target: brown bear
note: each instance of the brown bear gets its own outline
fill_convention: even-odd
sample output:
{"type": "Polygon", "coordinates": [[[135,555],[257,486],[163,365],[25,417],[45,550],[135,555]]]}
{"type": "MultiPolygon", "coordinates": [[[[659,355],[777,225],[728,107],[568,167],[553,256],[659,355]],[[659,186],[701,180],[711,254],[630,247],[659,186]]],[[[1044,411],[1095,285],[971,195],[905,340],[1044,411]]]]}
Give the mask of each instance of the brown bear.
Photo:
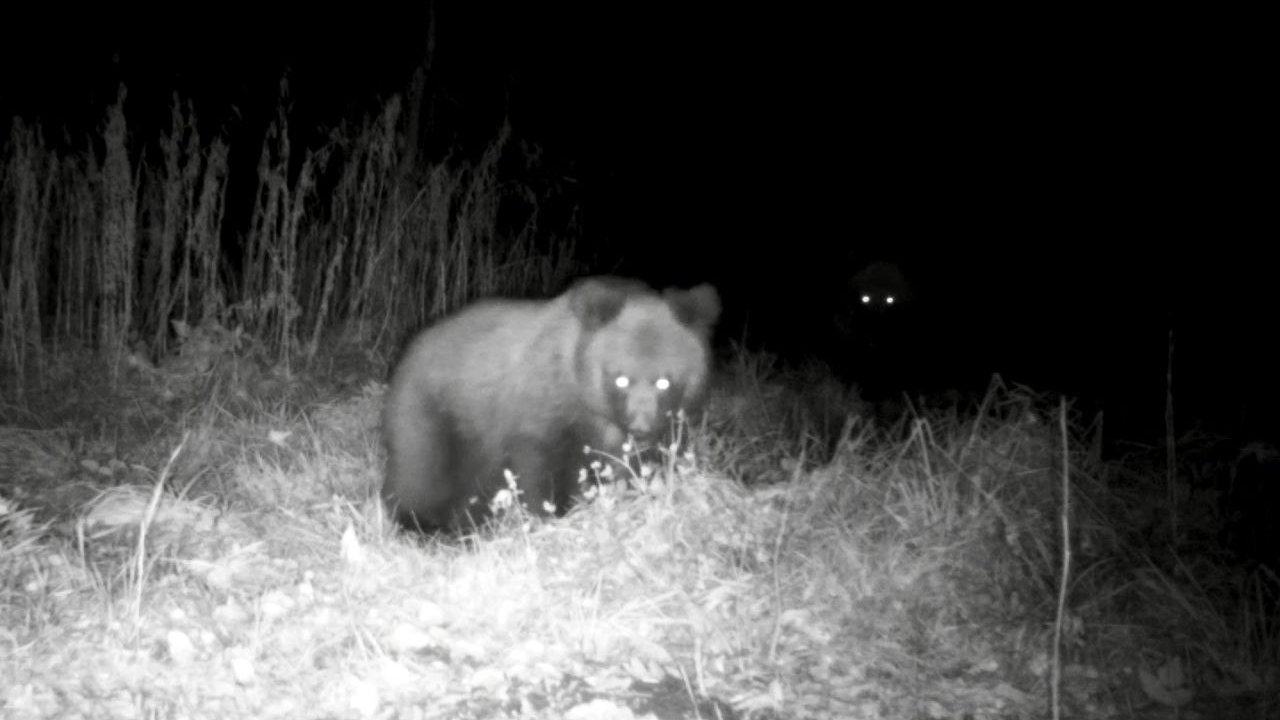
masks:
{"type": "Polygon", "coordinates": [[[710,335],[721,310],[718,294],[710,285],[656,292],[640,281],[611,277],[590,277],[576,281],[566,292],[548,301],[482,300],[440,320],[410,341],[391,375],[382,421],[389,456],[381,495],[388,509],[402,526],[424,530],[461,530],[483,519],[494,493],[506,486],[506,472],[514,473],[521,503],[538,516],[565,510],[575,494],[580,470],[591,461],[584,446],[618,456],[628,436],[641,443],[654,441],[669,425],[668,416],[699,411],[706,398],[710,368],[710,335]]]}

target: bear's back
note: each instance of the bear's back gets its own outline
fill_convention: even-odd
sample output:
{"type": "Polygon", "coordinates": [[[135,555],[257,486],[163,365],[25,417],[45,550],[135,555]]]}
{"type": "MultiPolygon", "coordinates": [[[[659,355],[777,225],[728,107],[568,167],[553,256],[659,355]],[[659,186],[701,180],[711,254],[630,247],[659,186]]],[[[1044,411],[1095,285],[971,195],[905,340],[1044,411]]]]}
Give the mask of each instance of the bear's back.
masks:
{"type": "MultiPolygon", "coordinates": [[[[480,436],[520,422],[521,414],[513,412],[512,401],[522,405],[561,404],[569,378],[563,376],[570,365],[559,360],[565,353],[571,353],[579,335],[576,321],[562,299],[543,301],[494,299],[478,301],[426,328],[408,344],[391,380],[390,403],[427,401],[435,411],[444,412],[460,424],[463,432],[480,436]]],[[[390,406],[387,412],[398,413],[402,410],[390,406]]]]}

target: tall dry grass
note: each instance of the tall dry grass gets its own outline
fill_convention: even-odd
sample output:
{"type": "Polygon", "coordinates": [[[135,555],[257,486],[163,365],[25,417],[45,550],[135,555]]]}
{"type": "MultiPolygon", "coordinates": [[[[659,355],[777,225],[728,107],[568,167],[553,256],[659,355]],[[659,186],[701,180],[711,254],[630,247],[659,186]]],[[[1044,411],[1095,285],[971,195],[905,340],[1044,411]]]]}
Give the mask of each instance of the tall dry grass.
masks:
{"type": "Polygon", "coordinates": [[[258,149],[251,208],[229,207],[231,159],[249,150],[231,147],[226,137],[201,135],[193,107],[175,96],[167,125],[148,138],[129,126],[125,89],[105,111],[100,132],[73,150],[47,140],[38,125],[16,117],[0,154],[0,366],[5,395],[22,398],[64,350],[92,349],[117,373],[130,354],[164,358],[181,339],[175,325],[234,328],[257,341],[273,361],[286,364],[313,357],[338,335],[373,348],[386,348],[410,329],[479,295],[547,293],[576,271],[574,248],[565,231],[540,225],[541,193],[520,178],[535,160],[518,152],[508,123],[476,158],[457,153],[437,162],[426,162],[415,148],[425,84],[415,81],[405,97],[392,97],[376,114],[331,130],[322,144],[300,147],[288,110],[288,86],[282,81],[279,106],[258,149]]]}

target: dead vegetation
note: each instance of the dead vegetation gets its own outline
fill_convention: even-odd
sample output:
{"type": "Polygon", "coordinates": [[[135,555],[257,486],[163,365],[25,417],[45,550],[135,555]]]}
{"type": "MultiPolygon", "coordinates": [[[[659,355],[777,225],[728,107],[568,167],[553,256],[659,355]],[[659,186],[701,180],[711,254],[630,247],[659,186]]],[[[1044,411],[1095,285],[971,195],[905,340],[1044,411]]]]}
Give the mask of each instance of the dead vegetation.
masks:
{"type": "Polygon", "coordinates": [[[73,440],[66,428],[3,431],[7,484],[0,526],[6,644],[4,708],[8,717],[655,717],[660,718],[1041,717],[1056,673],[1065,717],[1133,717],[1181,709],[1237,707],[1263,718],[1276,682],[1273,618],[1280,585],[1270,568],[1233,572],[1187,555],[1173,563],[1143,536],[1141,489],[1118,467],[1090,454],[1095,428],[1071,421],[1065,444],[1052,412],[1028,392],[995,384],[974,413],[936,412],[903,422],[904,436],[886,436],[873,424],[843,437],[829,462],[812,464],[790,455],[803,446],[778,437],[765,446],[726,431],[697,438],[701,454],[676,459],[642,491],[608,484],[592,502],[549,524],[509,515],[468,542],[397,534],[383,516],[376,495],[382,456],[377,429],[380,383],[334,388],[330,397],[291,399],[289,387],[245,401],[230,380],[208,379],[203,393],[169,400],[187,408],[162,432],[113,445],[73,440]],[[725,452],[766,454],[752,464],[792,468],[788,477],[751,487],[719,470],[725,452]],[[1060,485],[1064,459],[1070,472],[1072,565],[1062,614],[1055,609],[1061,585],[1060,485]]]}
{"type": "Polygon", "coordinates": [[[248,230],[241,238],[227,228],[228,146],[198,133],[189,107],[175,100],[170,125],[159,137],[130,145],[123,91],[91,148],[54,147],[35,126],[14,121],[0,157],[0,423],[0,706],[5,717],[950,718],[1276,716],[1280,682],[1280,583],[1274,563],[1243,564],[1219,546],[1234,517],[1212,490],[1275,477],[1274,447],[1181,439],[1175,468],[1160,447],[1104,459],[1100,425],[998,380],[982,399],[873,405],[814,368],[798,373],[738,350],[690,458],[680,458],[642,492],[608,485],[595,501],[550,524],[510,518],[467,543],[393,533],[375,498],[383,462],[376,422],[387,360],[402,333],[470,297],[498,292],[542,294],[573,273],[572,228],[546,225],[539,190],[503,179],[502,162],[530,162],[502,127],[487,153],[428,165],[407,159],[402,106],[419,102],[413,91],[318,147],[293,147],[285,112],[276,117],[259,156],[248,230]]]}

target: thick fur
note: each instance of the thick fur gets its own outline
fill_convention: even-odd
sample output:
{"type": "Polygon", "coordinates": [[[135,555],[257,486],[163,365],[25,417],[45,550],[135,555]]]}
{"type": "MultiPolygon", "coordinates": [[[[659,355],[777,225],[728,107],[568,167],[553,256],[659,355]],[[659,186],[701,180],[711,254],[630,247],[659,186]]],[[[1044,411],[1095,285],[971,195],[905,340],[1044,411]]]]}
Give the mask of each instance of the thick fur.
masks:
{"type": "Polygon", "coordinates": [[[410,342],[392,375],[382,418],[389,457],[381,496],[396,519],[407,528],[460,530],[483,518],[493,494],[505,486],[504,469],[516,474],[521,500],[531,512],[564,511],[575,493],[580,469],[590,463],[583,446],[617,455],[628,434],[641,441],[654,439],[668,424],[666,414],[677,411],[698,412],[706,397],[710,361],[709,338],[720,311],[719,297],[711,285],[657,293],[637,281],[596,276],[578,281],[566,293],[547,301],[483,300],[429,327],[410,342]]]}

